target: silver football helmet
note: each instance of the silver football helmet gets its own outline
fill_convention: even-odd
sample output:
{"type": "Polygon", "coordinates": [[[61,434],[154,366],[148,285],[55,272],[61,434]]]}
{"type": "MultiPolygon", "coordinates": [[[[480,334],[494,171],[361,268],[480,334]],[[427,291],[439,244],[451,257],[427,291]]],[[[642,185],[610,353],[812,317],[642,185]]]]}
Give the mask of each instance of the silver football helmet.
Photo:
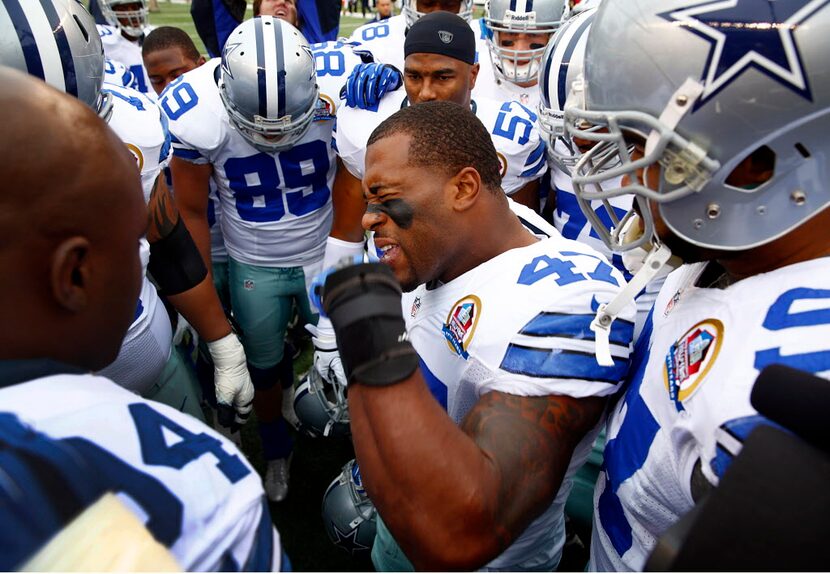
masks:
{"type": "MultiPolygon", "coordinates": [[[[426,12],[417,11],[417,0],[403,0],[402,7],[402,12],[406,20],[407,29],[413,25],[417,20],[426,14],[426,12]]],[[[458,15],[469,23],[472,19],[474,5],[472,0],[461,0],[458,15]]]]}
{"type": "Polygon", "coordinates": [[[355,460],[351,460],[343,468],[342,472],[328,487],[323,498],[322,513],[325,530],[333,543],[348,552],[353,556],[369,554],[373,545],[376,529],[376,509],[367,495],[363,485],[358,464],[355,460]]]}
{"type": "Polygon", "coordinates": [[[96,111],[105,121],[111,113],[111,96],[101,91],[104,75],[104,53],[102,44],[93,18],[77,0],[44,0],[40,2],[28,2],[24,0],[5,0],[0,6],[0,64],[20,70],[42,79],[55,88],[78,98],[96,111]]]}
{"type": "Polygon", "coordinates": [[[350,422],[345,387],[336,381],[332,382],[325,381],[313,366],[295,391],[294,404],[294,410],[300,422],[300,429],[313,437],[327,436],[340,437],[348,436],[350,432],[350,422]]]}
{"type": "Polygon", "coordinates": [[[149,25],[149,14],[146,0],[99,0],[99,5],[103,15],[108,24],[122,30],[132,37],[137,38],[142,36],[149,25]]]}
{"type": "Polygon", "coordinates": [[[568,17],[569,9],[567,0],[488,0],[485,9],[484,21],[487,31],[486,41],[495,73],[498,78],[513,83],[526,85],[537,80],[542,56],[551,36],[568,17]],[[531,48],[524,50],[518,50],[508,45],[500,45],[507,40],[501,38],[501,34],[523,34],[532,35],[531,48]]]}
{"type": "Polygon", "coordinates": [[[636,194],[645,229],[640,239],[624,245],[620,237],[625,221],[610,229],[585,210],[593,226],[610,247],[621,251],[649,243],[655,232],[648,204],[652,200],[665,224],[682,240],[698,247],[727,251],[747,250],[781,237],[830,204],[830,162],[826,161],[830,148],[830,84],[826,61],[830,40],[830,6],[825,1],[807,0],[779,3],[740,1],[702,3],[691,0],[631,0],[602,3],[593,22],[586,49],[584,82],[577,81],[565,108],[565,130],[573,128],[573,135],[597,142],[575,165],[573,180],[581,204],[628,193],[636,194]],[[737,183],[729,176],[748,158],[763,157],[772,172],[768,179],[750,185],[737,183]],[[609,150],[618,156],[621,165],[601,172],[593,160],[609,150]],[[643,157],[632,156],[627,149],[632,141],[643,142],[643,157]],[[655,191],[641,183],[638,174],[648,181],[660,180],[655,191]],[[625,175],[618,186],[595,185],[625,175]],[[605,128],[592,131],[579,129],[580,123],[605,128]]]}
{"type": "Polygon", "coordinates": [[[223,50],[219,88],[221,98],[232,124],[251,145],[267,154],[290,148],[306,134],[314,118],[319,98],[313,55],[306,40],[297,29],[285,21],[269,16],[261,16],[243,22],[230,35],[223,50]]]}
{"type": "Polygon", "coordinates": [[[585,47],[596,8],[586,10],[572,18],[561,27],[553,40],[548,44],[541,61],[540,97],[539,114],[541,131],[546,136],[548,160],[569,176],[579,157],[579,150],[570,137],[566,137],[564,126],[564,110],[567,97],[573,83],[582,74],[585,47]]]}

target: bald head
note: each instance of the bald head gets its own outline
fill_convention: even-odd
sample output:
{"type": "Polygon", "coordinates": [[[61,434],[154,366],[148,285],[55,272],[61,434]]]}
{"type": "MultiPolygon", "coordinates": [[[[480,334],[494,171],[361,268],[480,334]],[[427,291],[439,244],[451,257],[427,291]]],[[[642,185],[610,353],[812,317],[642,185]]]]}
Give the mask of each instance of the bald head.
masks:
{"type": "Polygon", "coordinates": [[[0,280],[0,311],[7,325],[0,333],[0,358],[46,357],[93,369],[102,367],[114,358],[135,310],[140,284],[138,241],[147,221],[139,175],[134,159],[119,138],[83,103],[46,85],[42,81],[0,66],[0,155],[4,160],[0,165],[0,268],[5,269],[0,280]]]}

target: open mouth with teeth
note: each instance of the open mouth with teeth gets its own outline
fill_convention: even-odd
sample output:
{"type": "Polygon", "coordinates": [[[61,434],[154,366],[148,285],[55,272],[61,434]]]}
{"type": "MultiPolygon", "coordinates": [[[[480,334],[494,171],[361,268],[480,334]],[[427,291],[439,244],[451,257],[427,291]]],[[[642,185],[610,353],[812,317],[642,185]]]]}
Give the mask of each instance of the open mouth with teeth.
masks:
{"type": "Polygon", "coordinates": [[[384,245],[378,248],[380,260],[385,263],[390,263],[396,256],[400,250],[398,244],[394,243],[385,243],[384,245]]]}

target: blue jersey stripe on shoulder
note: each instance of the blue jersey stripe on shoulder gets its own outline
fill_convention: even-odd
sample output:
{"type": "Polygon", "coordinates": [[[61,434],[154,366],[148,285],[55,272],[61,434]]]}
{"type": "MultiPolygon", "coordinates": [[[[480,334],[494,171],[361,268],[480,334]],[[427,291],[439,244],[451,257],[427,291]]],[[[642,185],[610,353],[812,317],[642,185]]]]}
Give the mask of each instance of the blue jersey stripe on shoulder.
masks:
{"type": "Polygon", "coordinates": [[[578,379],[616,384],[621,381],[627,372],[629,360],[614,357],[614,365],[610,367],[604,367],[597,364],[596,358],[593,354],[557,349],[551,350],[510,344],[501,363],[500,367],[506,371],[531,377],[578,379]]]}
{"type": "MultiPolygon", "coordinates": [[[[548,337],[552,336],[584,340],[595,340],[595,333],[589,328],[595,316],[591,314],[578,315],[543,312],[535,317],[523,327],[520,333],[525,335],[539,337],[548,337]]],[[[616,320],[612,325],[609,342],[626,346],[630,344],[633,338],[634,324],[624,320],[616,320]]]]}
{"type": "Polygon", "coordinates": [[[187,160],[193,160],[197,159],[202,158],[202,155],[197,151],[185,148],[181,148],[174,146],[173,151],[173,155],[180,158],[187,160]]]}
{"type": "Polygon", "coordinates": [[[540,140],[539,144],[537,146],[531,153],[528,157],[525,163],[525,167],[531,166],[536,164],[540,158],[544,156],[545,150],[546,148],[544,140],[540,140]]]}
{"type": "Polygon", "coordinates": [[[273,563],[274,551],[272,526],[272,522],[267,501],[263,497],[262,506],[262,511],[259,524],[256,531],[254,543],[248,558],[244,566],[244,571],[264,572],[271,571],[273,563]]]}
{"type": "Polygon", "coordinates": [[[539,174],[546,165],[546,160],[543,156],[536,164],[535,166],[532,166],[521,173],[519,177],[531,177],[539,174]]]}

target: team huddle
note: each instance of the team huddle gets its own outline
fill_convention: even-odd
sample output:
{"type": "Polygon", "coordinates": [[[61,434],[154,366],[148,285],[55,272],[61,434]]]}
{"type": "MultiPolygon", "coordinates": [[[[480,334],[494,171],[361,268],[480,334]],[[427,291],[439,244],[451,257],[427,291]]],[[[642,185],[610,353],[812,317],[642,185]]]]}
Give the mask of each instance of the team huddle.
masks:
{"type": "Polygon", "coordinates": [[[828,0],[582,0],[488,0],[483,18],[473,19],[473,0],[404,0],[402,14],[357,28],[350,38],[312,45],[303,37],[294,0],[257,1],[254,16],[233,29],[219,57],[206,61],[182,29],[149,27],[145,0],[98,0],[108,25],[98,25],[79,0],[4,0],[0,9],[0,150],[7,158],[0,204],[0,295],[7,324],[0,336],[0,436],[5,500],[4,570],[21,568],[54,536],[109,491],[185,570],[290,569],[268,506],[289,496],[294,432],[351,438],[355,455],[323,495],[324,523],[331,540],[351,553],[370,552],[376,570],[556,570],[564,552],[569,496],[590,506],[590,570],[641,571],[661,536],[718,485],[753,428],[772,423],[754,409],[749,396],[760,370],[777,363],[830,379],[830,162],[827,155],[830,103],[825,46],[830,32],[828,0]],[[239,429],[256,424],[266,465],[261,477],[240,450],[239,429]],[[293,366],[305,330],[314,346],[311,370],[297,383],[293,366]],[[573,487],[593,455],[603,460],[591,495],[573,487]]]}

